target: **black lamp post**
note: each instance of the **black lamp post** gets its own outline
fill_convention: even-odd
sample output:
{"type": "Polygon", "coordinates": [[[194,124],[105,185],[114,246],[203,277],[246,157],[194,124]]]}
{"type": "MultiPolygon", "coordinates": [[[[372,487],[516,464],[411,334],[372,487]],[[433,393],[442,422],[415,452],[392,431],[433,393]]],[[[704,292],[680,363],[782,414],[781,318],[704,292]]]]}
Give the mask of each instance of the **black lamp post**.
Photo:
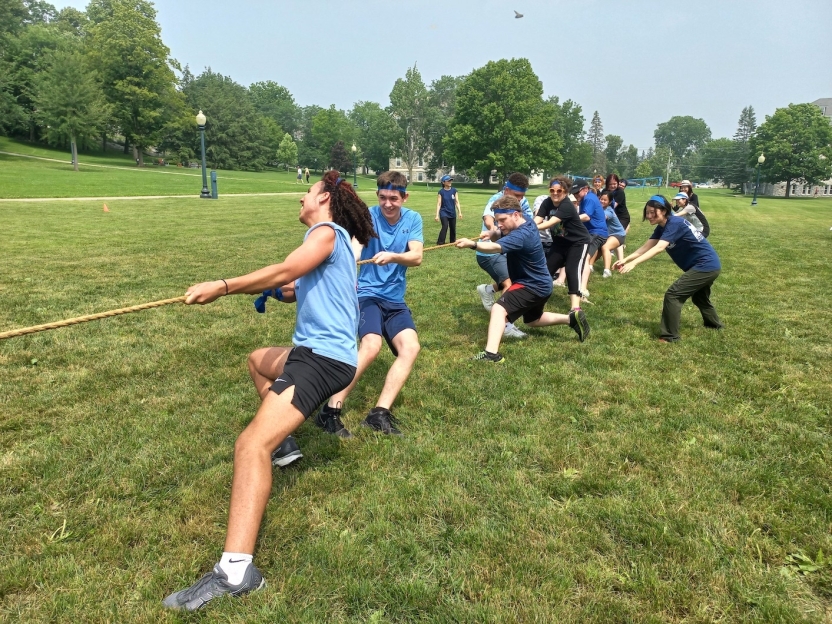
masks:
{"type": "Polygon", "coordinates": [[[760,169],[761,165],[765,162],[765,156],[761,153],[757,160],[758,163],[757,168],[757,177],[753,199],[751,205],[756,207],[757,203],[757,195],[759,186],[760,176],[760,169]]]}
{"type": "Polygon", "coordinates": [[[357,180],[357,175],[356,160],[357,148],[354,142],[351,149],[353,155],[354,177],[353,187],[358,189],[357,180]]]}
{"type": "Polygon", "coordinates": [[[203,186],[200,195],[201,198],[211,199],[211,194],[207,185],[207,172],[205,150],[205,142],[204,135],[206,120],[206,118],[202,111],[200,110],[196,117],[196,121],[201,134],[201,146],[202,168],[202,176],[203,186]]]}

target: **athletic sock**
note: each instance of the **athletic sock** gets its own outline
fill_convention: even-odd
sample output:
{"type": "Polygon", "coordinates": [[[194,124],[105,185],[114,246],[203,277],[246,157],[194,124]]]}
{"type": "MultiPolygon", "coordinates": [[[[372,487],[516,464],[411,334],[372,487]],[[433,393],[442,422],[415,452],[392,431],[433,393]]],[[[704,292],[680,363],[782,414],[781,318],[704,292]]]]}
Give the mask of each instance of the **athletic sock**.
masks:
{"type": "Polygon", "coordinates": [[[245,572],[248,566],[253,560],[253,555],[243,553],[223,552],[219,565],[223,572],[227,575],[229,584],[234,585],[238,585],[242,583],[245,572]]]}

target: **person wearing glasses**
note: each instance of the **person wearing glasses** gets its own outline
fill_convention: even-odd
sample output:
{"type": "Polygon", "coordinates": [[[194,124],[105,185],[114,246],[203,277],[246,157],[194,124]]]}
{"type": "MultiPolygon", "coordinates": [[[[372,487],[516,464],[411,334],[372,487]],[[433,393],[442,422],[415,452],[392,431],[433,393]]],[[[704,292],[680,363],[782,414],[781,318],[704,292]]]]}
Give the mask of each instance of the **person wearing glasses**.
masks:
{"type": "Polygon", "coordinates": [[[689,298],[699,308],[705,327],[719,330],[724,327],[710,299],[711,287],[720,274],[721,262],[714,248],[695,227],[687,221],[674,215],[669,201],[661,195],[653,195],[644,207],[643,218],[656,227],[650,238],[637,250],[621,261],[617,261],[613,267],[623,274],[632,271],[637,265],[650,259],[665,251],[684,273],[665,292],[661,321],[660,342],[668,343],[680,340],[679,329],[683,304],[689,298]]]}

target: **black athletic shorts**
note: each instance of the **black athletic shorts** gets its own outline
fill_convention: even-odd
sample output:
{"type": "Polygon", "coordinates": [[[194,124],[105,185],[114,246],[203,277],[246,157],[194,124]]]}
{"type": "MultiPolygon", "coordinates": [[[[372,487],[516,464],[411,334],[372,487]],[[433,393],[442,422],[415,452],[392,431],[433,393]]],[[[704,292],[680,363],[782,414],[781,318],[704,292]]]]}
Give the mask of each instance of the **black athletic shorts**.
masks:
{"type": "Polygon", "coordinates": [[[588,246],[587,257],[590,258],[599,250],[603,247],[607,240],[607,238],[599,235],[592,235],[592,239],[588,246]]]}
{"type": "Polygon", "coordinates": [[[301,346],[292,349],[286,361],[283,372],[273,384],[270,389],[278,395],[291,386],[295,388],[291,403],[307,418],[314,413],[321,404],[335,394],[346,388],[352,381],[356,372],[356,368],[340,361],[316,354],[309,348],[301,346]]]}
{"type": "Polygon", "coordinates": [[[534,293],[521,284],[513,284],[500,298],[496,303],[500,304],[508,313],[507,320],[512,323],[522,316],[524,323],[528,324],[537,320],[543,315],[545,303],[549,300],[550,295],[542,297],[534,293]]]}

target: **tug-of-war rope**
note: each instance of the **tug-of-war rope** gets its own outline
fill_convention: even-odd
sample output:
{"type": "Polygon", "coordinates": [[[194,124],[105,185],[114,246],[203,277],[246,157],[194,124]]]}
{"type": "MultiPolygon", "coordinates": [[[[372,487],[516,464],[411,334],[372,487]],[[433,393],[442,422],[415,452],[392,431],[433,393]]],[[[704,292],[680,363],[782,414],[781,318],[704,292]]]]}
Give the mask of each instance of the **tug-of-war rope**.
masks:
{"type": "MultiPolygon", "coordinates": [[[[0,340],[31,334],[111,317],[182,302],[186,300],[186,296],[171,298],[132,306],[63,320],[55,322],[18,329],[0,333],[0,340]]],[[[423,252],[454,246],[456,243],[447,243],[430,247],[424,248],[423,252]]],[[[372,263],[372,259],[357,261],[357,265],[372,263]]]]}

